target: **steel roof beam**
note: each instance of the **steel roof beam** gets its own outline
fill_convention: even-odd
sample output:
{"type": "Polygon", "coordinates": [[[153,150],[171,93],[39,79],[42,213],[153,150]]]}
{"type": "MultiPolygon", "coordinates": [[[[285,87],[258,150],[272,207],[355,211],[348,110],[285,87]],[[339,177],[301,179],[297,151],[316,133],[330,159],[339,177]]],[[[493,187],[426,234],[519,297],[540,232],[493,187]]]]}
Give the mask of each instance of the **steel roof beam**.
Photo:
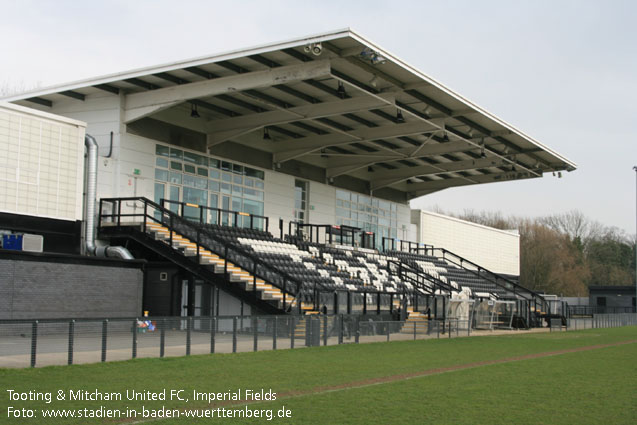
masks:
{"type": "Polygon", "coordinates": [[[128,94],[125,100],[125,113],[124,122],[127,123],[160,111],[189,100],[221,95],[241,91],[305,80],[309,78],[322,78],[330,75],[330,61],[325,60],[305,64],[286,66],[268,70],[251,72],[163,88],[145,92],[128,94]]]}
{"type": "Polygon", "coordinates": [[[82,94],[78,92],[70,90],[66,91],[60,92],[60,94],[77,100],[84,101],[85,101],[85,95],[82,94]]]}
{"type": "MultiPolygon", "coordinates": [[[[244,133],[246,129],[256,129],[268,125],[279,125],[298,121],[309,120],[358,111],[380,106],[384,104],[384,100],[382,101],[364,96],[339,101],[319,103],[247,115],[237,118],[222,119],[211,121],[206,125],[205,132],[210,134],[209,141],[210,145],[218,144],[244,133]]],[[[394,94],[387,94],[383,99],[392,99],[394,94]]]]}
{"type": "MultiPolygon", "coordinates": [[[[420,121],[424,122],[436,127],[439,130],[445,130],[460,139],[465,141],[470,144],[474,145],[475,148],[481,148],[480,145],[469,138],[460,135],[461,133],[457,131],[452,132],[444,128],[444,124],[436,120],[430,118],[426,115],[416,111],[410,107],[405,107],[405,105],[397,103],[395,106],[399,109],[420,121]]],[[[371,96],[377,97],[376,89],[370,90],[369,87],[339,73],[337,74],[332,73],[333,77],[362,92],[366,93],[371,96]]],[[[511,164],[515,164],[521,167],[526,171],[539,176],[540,174],[523,164],[517,163],[506,157],[496,151],[490,150],[490,152],[511,164]]],[[[446,113],[451,113],[452,111],[448,108],[432,100],[431,101],[435,104],[430,105],[446,113]]],[[[408,91],[406,93],[410,93],[413,91],[408,91]]],[[[386,106],[393,106],[389,104],[386,106]]]]}
{"type": "Polygon", "coordinates": [[[413,155],[413,147],[397,149],[393,151],[395,154],[385,154],[376,161],[371,161],[366,158],[357,158],[337,159],[330,161],[330,165],[326,171],[326,175],[331,178],[346,174],[379,162],[386,162],[404,159],[413,159],[444,155],[447,153],[463,151],[473,149],[473,147],[462,141],[455,141],[453,142],[427,145],[417,153],[413,155]]]}
{"type": "Polygon", "coordinates": [[[24,100],[47,107],[51,107],[53,106],[53,102],[47,99],[46,99],[39,97],[31,97],[24,100]]]}
{"type": "Polygon", "coordinates": [[[425,165],[400,169],[391,171],[374,172],[373,178],[370,183],[371,190],[377,190],[400,182],[414,176],[423,176],[451,172],[459,172],[484,168],[498,167],[502,165],[502,161],[494,158],[482,158],[475,159],[425,165]]]}
{"type": "Polygon", "coordinates": [[[465,178],[452,178],[419,183],[415,183],[408,185],[406,183],[402,190],[406,190],[408,199],[412,199],[441,190],[448,188],[473,184],[479,184],[518,180],[542,177],[528,172],[505,172],[470,176],[471,182],[465,178]]]}
{"type": "Polygon", "coordinates": [[[92,87],[114,94],[119,94],[120,90],[119,88],[109,84],[99,84],[92,87]]]}
{"type": "Polygon", "coordinates": [[[275,158],[275,162],[280,163],[308,154],[318,149],[348,144],[356,142],[370,142],[379,139],[426,133],[432,130],[431,126],[421,123],[406,123],[408,124],[386,126],[370,128],[361,128],[339,134],[332,134],[321,136],[312,136],[292,141],[278,143],[276,147],[275,158]]]}

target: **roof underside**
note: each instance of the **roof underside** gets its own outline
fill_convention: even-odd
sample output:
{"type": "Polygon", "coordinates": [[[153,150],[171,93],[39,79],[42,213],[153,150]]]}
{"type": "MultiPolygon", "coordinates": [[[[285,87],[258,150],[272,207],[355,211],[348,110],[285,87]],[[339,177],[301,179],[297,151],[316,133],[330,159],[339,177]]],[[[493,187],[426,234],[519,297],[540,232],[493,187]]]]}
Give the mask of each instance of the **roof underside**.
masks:
{"type": "Polygon", "coordinates": [[[62,99],[80,102],[98,93],[124,96],[124,120],[129,127],[139,122],[159,122],[201,134],[211,153],[225,152],[229,146],[242,145],[262,152],[272,167],[285,171],[291,163],[317,170],[318,179],[342,187],[351,187],[351,181],[370,194],[408,200],[450,187],[540,177],[544,173],[576,169],[573,163],[392,56],[350,30],[343,31],[200,59],[144,69],[10,97],[5,100],[27,105],[51,106],[62,99]],[[190,117],[194,107],[201,118],[190,117]],[[321,52],[313,52],[319,43],[321,52]]]}

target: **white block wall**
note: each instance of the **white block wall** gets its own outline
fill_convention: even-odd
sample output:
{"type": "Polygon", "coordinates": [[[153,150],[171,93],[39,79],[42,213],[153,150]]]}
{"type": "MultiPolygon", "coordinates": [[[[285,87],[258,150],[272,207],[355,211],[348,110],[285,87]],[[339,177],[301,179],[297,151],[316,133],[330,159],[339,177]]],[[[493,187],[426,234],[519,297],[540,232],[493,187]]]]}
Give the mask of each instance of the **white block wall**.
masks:
{"type": "Polygon", "coordinates": [[[519,234],[513,232],[500,230],[435,213],[418,210],[412,210],[412,221],[420,227],[418,242],[446,249],[471,261],[493,272],[514,275],[519,275],[519,234]]]}
{"type": "Polygon", "coordinates": [[[85,123],[38,111],[34,109],[3,103],[0,107],[0,211],[12,213],[79,221],[82,217],[83,167],[83,154],[85,123]]]}

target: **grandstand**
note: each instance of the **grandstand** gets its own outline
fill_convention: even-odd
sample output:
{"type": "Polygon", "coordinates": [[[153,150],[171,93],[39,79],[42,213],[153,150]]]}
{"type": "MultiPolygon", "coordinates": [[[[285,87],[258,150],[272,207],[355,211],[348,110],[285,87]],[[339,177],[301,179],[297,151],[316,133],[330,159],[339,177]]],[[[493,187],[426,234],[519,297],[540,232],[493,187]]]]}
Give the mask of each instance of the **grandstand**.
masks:
{"type": "MultiPolygon", "coordinates": [[[[476,262],[484,257],[465,258],[443,246],[431,246],[423,236],[422,218],[411,213],[409,201],[436,191],[461,186],[541,177],[545,174],[575,170],[575,164],[348,29],[300,39],[75,82],[6,98],[7,136],[0,142],[14,144],[9,136],[21,139],[29,108],[36,108],[29,120],[40,118],[43,111],[86,123],[87,160],[69,160],[68,168],[85,172],[85,199],[75,187],[70,209],[80,211],[86,205],[83,216],[56,217],[32,207],[21,209],[19,199],[27,194],[21,177],[19,152],[15,181],[1,183],[19,201],[1,206],[5,232],[43,235],[53,219],[83,222],[64,235],[47,233],[46,240],[73,239],[61,252],[129,261],[143,260],[143,278],[121,291],[125,298],[143,289],[143,297],[127,315],[139,315],[144,309],[163,316],[196,316],[266,314],[352,314],[423,322],[461,317],[476,326],[530,327],[538,325],[548,306],[541,295],[519,286],[509,270],[488,270],[476,262]]],[[[65,153],[56,147],[59,162],[65,153]]],[[[47,132],[55,144],[54,129],[47,132]]]]}

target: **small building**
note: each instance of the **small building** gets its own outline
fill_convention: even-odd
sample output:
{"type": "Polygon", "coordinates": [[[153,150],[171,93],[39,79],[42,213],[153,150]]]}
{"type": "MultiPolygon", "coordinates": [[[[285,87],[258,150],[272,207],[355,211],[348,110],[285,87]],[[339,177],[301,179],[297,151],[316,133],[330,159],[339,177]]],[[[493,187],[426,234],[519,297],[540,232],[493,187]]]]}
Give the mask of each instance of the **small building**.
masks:
{"type": "Polygon", "coordinates": [[[597,313],[618,313],[631,312],[635,311],[636,301],[636,293],[635,286],[589,286],[590,297],[589,306],[594,307],[598,310],[597,313]]]}

